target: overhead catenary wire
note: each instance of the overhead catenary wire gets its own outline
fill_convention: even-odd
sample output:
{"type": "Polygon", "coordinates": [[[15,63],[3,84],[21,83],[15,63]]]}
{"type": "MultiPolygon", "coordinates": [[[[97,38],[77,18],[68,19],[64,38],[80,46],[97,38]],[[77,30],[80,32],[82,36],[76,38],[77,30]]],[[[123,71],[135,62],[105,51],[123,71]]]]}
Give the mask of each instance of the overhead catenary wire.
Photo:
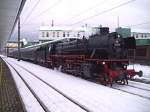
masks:
{"type": "Polygon", "coordinates": [[[85,10],[79,13],[65,21],[71,20],[80,16],[85,13],[87,13],[87,12],[92,10],[102,5],[108,1],[110,0],[103,0],[103,1],[85,10]]]}
{"type": "MultiPolygon", "coordinates": [[[[40,16],[53,8],[57,5],[62,1],[64,0],[59,0],[57,1],[52,5],[45,10],[40,13],[36,16],[33,17],[36,18],[39,16],[40,16]]],[[[38,0],[34,6],[29,14],[26,18],[24,22],[22,23],[24,24],[20,24],[24,27],[25,24],[27,20],[31,15],[32,13],[36,8],[40,2],[40,0],[38,0]]]]}
{"type": "Polygon", "coordinates": [[[132,26],[127,26],[130,27],[134,27],[142,25],[149,24],[150,22],[150,21],[146,21],[141,23],[130,25],[132,26]]]}
{"type": "Polygon", "coordinates": [[[24,25],[31,15],[36,8],[39,4],[41,0],[37,0],[37,1],[31,10],[30,13],[29,12],[25,19],[22,25],[24,25]]]}
{"type": "Polygon", "coordinates": [[[72,25],[78,24],[84,21],[95,17],[103,14],[109,12],[113,10],[121,7],[128,4],[133,2],[137,0],[131,0],[126,2],[125,2],[115,6],[109,9],[107,9],[94,15],[88,17],[78,21],[74,23],[69,25],[70,26],[74,26],[72,25]]]}
{"type": "MultiPolygon", "coordinates": [[[[86,18],[74,23],[70,25],[67,26],[73,26],[71,25],[77,24],[85,20],[92,18],[101,14],[101,13],[105,13],[114,9],[122,6],[123,5],[125,5],[131,2],[135,1],[136,0],[132,0],[128,1],[122,4],[119,4],[118,7],[114,7],[110,9],[104,11],[92,16],[86,18]]],[[[36,19],[39,15],[40,16],[53,8],[57,5],[62,1],[64,0],[59,0],[57,1],[52,5],[50,7],[43,11],[39,14],[36,16],[35,15],[36,19]]],[[[28,18],[24,20],[27,21],[27,20],[33,11],[32,9],[32,12],[26,17],[28,18]]],[[[76,18],[76,17],[81,15],[82,14],[78,14],[75,18],[75,16],[70,19],[76,18]]],[[[35,9],[39,2],[38,1],[33,9],[35,9]]],[[[91,7],[91,8],[86,10],[86,12],[89,10],[94,8],[95,7],[91,7]]],[[[106,0],[105,0],[101,3],[106,2],[106,0]]],[[[26,22],[23,22],[23,26],[25,23],[26,22]]],[[[41,0],[37,0],[39,1],[41,0]]],[[[95,6],[97,6],[96,4],[95,6]]],[[[83,11],[82,13],[84,13],[83,11]]]]}
{"type": "Polygon", "coordinates": [[[55,3],[43,11],[41,12],[37,15],[34,17],[36,18],[42,15],[48,11],[55,7],[64,0],[57,0],[55,3]]]}

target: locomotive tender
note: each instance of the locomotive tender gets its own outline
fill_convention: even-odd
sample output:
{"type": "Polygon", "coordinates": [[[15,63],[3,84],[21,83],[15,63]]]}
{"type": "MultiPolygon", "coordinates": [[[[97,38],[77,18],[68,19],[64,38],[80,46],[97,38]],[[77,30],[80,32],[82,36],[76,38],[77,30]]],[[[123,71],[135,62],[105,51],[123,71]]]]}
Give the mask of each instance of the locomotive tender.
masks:
{"type": "MultiPolygon", "coordinates": [[[[128,49],[135,49],[136,47],[135,41],[134,37],[122,38],[123,37],[116,32],[109,33],[109,28],[107,27],[102,27],[101,29],[100,27],[100,32],[94,35],[91,35],[87,40],[84,36],[82,39],[76,39],[74,38],[57,40],[44,43],[37,45],[31,46],[24,48],[21,49],[21,58],[22,60],[26,60],[46,66],[50,68],[58,68],[63,72],[90,79],[99,79],[100,82],[106,85],[107,84],[113,84],[113,82],[117,82],[118,81],[125,84],[125,81],[128,85],[128,79],[133,77],[133,76],[137,75],[141,76],[143,72],[135,72],[134,69],[127,70],[127,66],[129,63],[128,54],[127,56],[128,49]]],[[[16,58],[18,57],[18,51],[14,51],[10,53],[9,52],[9,56],[16,58]]]]}

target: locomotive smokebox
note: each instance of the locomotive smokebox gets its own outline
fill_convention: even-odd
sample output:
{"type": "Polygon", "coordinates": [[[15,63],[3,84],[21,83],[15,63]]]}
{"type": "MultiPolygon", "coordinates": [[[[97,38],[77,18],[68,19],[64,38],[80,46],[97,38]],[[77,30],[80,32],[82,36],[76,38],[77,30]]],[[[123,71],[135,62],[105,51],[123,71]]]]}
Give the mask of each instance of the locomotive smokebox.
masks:
{"type": "Polygon", "coordinates": [[[100,33],[101,35],[105,35],[109,33],[109,27],[101,27],[100,29],[100,33]]]}

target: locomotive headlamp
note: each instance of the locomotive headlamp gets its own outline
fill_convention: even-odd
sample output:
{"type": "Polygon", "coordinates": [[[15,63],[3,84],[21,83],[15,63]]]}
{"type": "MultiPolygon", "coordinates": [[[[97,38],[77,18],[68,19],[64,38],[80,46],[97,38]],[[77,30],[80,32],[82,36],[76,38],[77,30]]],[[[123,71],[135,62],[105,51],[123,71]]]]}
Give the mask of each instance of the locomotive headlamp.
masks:
{"type": "Polygon", "coordinates": [[[127,65],[124,65],[124,68],[127,68],[127,65]]]}
{"type": "Polygon", "coordinates": [[[121,37],[118,33],[117,37],[120,38],[121,37]]]}
{"type": "Polygon", "coordinates": [[[105,63],[106,62],[102,62],[103,66],[105,63]]]}

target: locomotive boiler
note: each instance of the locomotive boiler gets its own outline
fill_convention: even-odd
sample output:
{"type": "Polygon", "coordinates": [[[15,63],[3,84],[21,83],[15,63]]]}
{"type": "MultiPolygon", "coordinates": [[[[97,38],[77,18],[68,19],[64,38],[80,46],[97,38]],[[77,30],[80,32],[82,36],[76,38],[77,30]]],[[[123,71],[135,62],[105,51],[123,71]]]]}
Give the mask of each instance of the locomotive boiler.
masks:
{"type": "Polygon", "coordinates": [[[85,55],[91,58],[108,59],[126,59],[127,57],[127,50],[133,48],[131,49],[135,49],[135,39],[132,37],[125,38],[125,39],[120,35],[117,32],[109,33],[109,28],[107,27],[102,27],[101,29],[100,27],[100,32],[96,34],[91,36],[87,39],[84,36],[82,39],[78,39],[71,41],[62,43],[58,43],[55,47],[56,53],[62,55],[68,54],[73,55],[77,54],[80,55],[85,55]]]}

